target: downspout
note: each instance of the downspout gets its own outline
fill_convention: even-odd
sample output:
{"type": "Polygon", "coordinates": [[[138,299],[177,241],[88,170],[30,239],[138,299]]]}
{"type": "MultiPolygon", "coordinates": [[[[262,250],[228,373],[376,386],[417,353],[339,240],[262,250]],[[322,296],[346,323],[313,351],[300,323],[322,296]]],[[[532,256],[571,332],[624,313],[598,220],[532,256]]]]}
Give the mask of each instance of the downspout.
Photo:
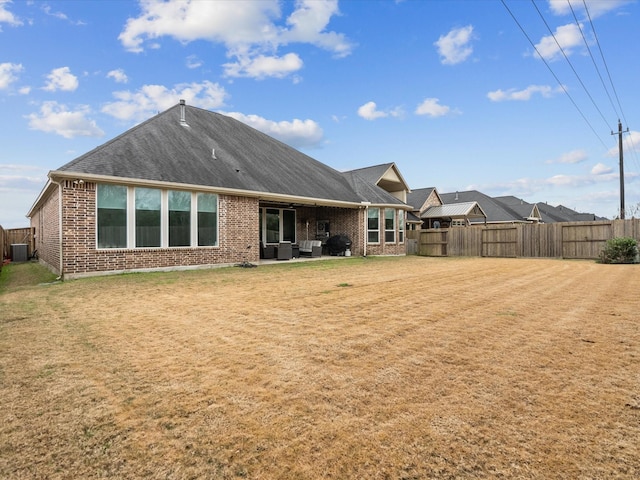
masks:
{"type": "Polygon", "coordinates": [[[368,237],[367,233],[368,219],[368,210],[370,203],[371,202],[362,202],[364,205],[365,212],[364,216],[363,227],[363,256],[366,257],[367,255],[367,249],[368,237]]]}
{"type": "Polygon", "coordinates": [[[59,277],[56,279],[63,279],[63,218],[62,220],[63,211],[62,207],[63,201],[63,190],[61,182],[56,181],[52,178],[50,178],[52,183],[58,185],[59,195],[59,226],[58,224],[59,232],[59,263],[60,261],[59,270],[59,277]]]}

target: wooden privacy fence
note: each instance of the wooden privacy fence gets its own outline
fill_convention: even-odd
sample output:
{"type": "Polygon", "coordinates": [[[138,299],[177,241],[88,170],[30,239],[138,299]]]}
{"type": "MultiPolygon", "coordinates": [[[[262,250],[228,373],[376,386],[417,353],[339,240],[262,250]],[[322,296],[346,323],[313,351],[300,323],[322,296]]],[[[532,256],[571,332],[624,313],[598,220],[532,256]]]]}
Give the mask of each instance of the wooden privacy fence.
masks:
{"type": "Polygon", "coordinates": [[[11,244],[28,244],[27,248],[29,257],[33,256],[35,245],[34,232],[32,228],[4,229],[0,225],[0,247],[2,250],[2,262],[3,260],[11,257],[11,244]]]}
{"type": "Polygon", "coordinates": [[[407,238],[417,240],[417,254],[425,256],[473,256],[496,257],[527,257],[585,259],[597,259],[608,240],[617,237],[632,237],[640,242],[640,219],[540,224],[519,224],[479,226],[407,231],[407,238]]]}

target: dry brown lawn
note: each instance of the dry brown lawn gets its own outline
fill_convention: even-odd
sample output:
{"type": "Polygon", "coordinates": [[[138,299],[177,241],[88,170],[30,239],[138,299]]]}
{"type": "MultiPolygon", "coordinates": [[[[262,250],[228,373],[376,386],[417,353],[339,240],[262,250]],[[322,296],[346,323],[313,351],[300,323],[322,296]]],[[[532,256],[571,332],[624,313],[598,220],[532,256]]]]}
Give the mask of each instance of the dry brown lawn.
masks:
{"type": "Polygon", "coordinates": [[[402,257],[337,259],[307,263],[95,278],[48,285],[20,285],[0,293],[0,479],[37,479],[146,478],[153,479],[413,479],[440,478],[602,479],[640,477],[640,265],[602,265],[587,261],[515,259],[445,259],[402,257]]]}

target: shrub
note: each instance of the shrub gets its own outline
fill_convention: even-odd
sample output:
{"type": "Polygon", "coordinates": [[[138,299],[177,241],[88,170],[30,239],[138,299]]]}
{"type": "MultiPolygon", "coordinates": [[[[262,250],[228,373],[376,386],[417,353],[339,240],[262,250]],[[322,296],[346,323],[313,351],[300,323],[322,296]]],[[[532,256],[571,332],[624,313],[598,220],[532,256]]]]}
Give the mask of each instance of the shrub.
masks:
{"type": "Polygon", "coordinates": [[[605,246],[600,255],[599,263],[614,264],[623,264],[638,263],[638,242],[634,238],[626,237],[617,237],[607,241],[605,246]]]}

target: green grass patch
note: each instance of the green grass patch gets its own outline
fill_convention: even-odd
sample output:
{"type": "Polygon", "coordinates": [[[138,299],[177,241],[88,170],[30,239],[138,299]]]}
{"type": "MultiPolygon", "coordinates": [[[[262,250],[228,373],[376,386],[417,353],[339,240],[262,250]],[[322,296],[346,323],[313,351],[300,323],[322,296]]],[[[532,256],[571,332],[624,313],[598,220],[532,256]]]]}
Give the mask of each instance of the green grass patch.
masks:
{"type": "Polygon", "coordinates": [[[10,263],[4,266],[0,272],[0,294],[10,292],[25,287],[30,287],[45,283],[49,283],[54,282],[57,276],[42,265],[37,262],[34,261],[21,263],[10,263]]]}

